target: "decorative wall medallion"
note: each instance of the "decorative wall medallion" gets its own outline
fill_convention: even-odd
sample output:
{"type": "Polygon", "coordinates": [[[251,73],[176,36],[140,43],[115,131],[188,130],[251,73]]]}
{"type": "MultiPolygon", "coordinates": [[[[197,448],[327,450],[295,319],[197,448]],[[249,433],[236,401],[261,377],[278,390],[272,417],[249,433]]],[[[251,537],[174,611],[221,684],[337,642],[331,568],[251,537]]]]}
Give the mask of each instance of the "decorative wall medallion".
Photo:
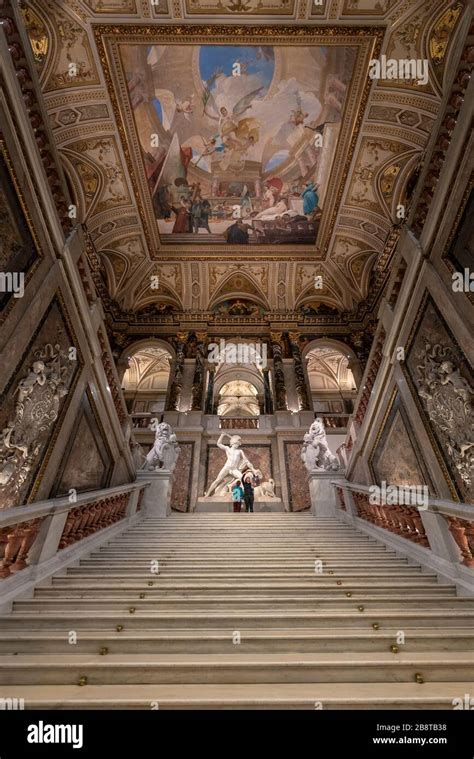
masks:
{"type": "Polygon", "coordinates": [[[418,320],[410,340],[405,370],[415,391],[418,402],[428,420],[431,435],[437,443],[458,495],[463,500],[473,500],[474,494],[473,480],[474,472],[474,379],[472,369],[446,323],[430,297],[426,295],[421,306],[418,320]]]}
{"type": "Polygon", "coordinates": [[[43,471],[49,458],[48,454],[66,406],[66,399],[79,375],[81,358],[76,341],[64,315],[65,311],[56,297],[47,310],[21,360],[2,394],[0,405],[0,508],[5,509],[25,502],[28,496],[33,498],[32,488],[39,475],[40,467],[43,471]]]}

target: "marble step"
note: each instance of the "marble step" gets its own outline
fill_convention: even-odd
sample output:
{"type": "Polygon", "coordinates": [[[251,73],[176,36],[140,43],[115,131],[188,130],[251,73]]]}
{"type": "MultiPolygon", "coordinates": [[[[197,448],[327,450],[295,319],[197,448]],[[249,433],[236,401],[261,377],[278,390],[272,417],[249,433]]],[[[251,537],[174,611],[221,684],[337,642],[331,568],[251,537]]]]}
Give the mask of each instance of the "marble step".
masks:
{"type": "Polygon", "coordinates": [[[248,654],[237,651],[227,654],[149,654],[145,656],[136,654],[114,655],[51,654],[7,656],[0,656],[0,686],[35,685],[39,679],[42,685],[66,685],[78,683],[81,677],[86,677],[89,685],[148,684],[170,684],[299,683],[367,683],[414,682],[416,673],[421,674],[425,682],[444,682],[474,683],[474,653],[456,652],[445,652],[441,658],[434,653],[415,652],[394,654],[390,652],[362,653],[308,653],[248,654]]]}
{"type": "MultiPolygon", "coordinates": [[[[203,630],[147,631],[127,629],[121,632],[113,631],[81,631],[76,644],[71,646],[67,633],[51,631],[18,631],[14,633],[0,632],[0,654],[42,653],[98,654],[105,646],[110,654],[147,653],[230,653],[234,648],[232,631],[203,630]]],[[[337,628],[322,631],[293,629],[263,631],[256,629],[246,630],[240,637],[239,651],[249,653],[304,652],[390,651],[391,645],[397,645],[398,628],[394,627],[368,631],[355,628],[342,632],[337,628]]],[[[404,645],[398,643],[398,648],[405,652],[437,652],[440,656],[446,651],[474,651],[474,630],[470,628],[454,628],[446,630],[437,630],[412,628],[406,636],[404,645]]]]}
{"type": "MultiPolygon", "coordinates": [[[[286,589],[290,590],[306,588],[312,590],[316,588],[331,588],[339,581],[338,576],[334,575],[312,573],[300,579],[296,578],[268,578],[244,579],[240,577],[223,578],[215,577],[204,579],[195,576],[192,580],[171,579],[161,574],[155,575],[152,579],[149,572],[141,578],[130,577],[126,574],[122,577],[103,575],[96,579],[66,573],[62,575],[57,574],[51,578],[51,584],[46,584],[38,587],[82,587],[99,588],[103,587],[118,588],[126,587],[142,589],[148,587],[148,582],[152,582],[154,587],[169,589],[205,588],[210,591],[235,588],[250,589],[286,589]]],[[[351,577],[341,583],[346,589],[369,588],[377,589],[404,588],[426,588],[436,587],[448,589],[455,595],[455,586],[447,585],[440,585],[435,575],[420,574],[414,577],[384,578],[375,578],[355,579],[351,577]]]]}
{"type": "Polygon", "coordinates": [[[221,587],[214,585],[200,587],[196,584],[163,586],[158,580],[151,588],[147,583],[137,584],[128,583],[113,587],[109,581],[103,581],[93,584],[71,585],[69,580],[59,585],[57,579],[53,586],[38,587],[35,592],[35,598],[73,598],[82,597],[93,598],[105,596],[111,598],[137,598],[139,594],[144,593],[148,599],[160,599],[166,597],[196,597],[194,595],[214,597],[220,593],[225,593],[225,597],[244,598],[250,593],[253,597],[262,597],[272,594],[288,598],[297,597],[331,596],[343,589],[345,593],[350,591],[354,598],[367,595],[386,597],[387,593],[394,591],[399,594],[403,592],[405,597],[418,596],[424,591],[429,593],[430,597],[456,597],[455,590],[452,586],[439,586],[433,584],[429,586],[395,584],[386,584],[378,587],[368,584],[357,586],[353,583],[335,587],[334,580],[331,584],[311,583],[289,586],[268,584],[261,586],[237,584],[229,584],[221,587]]]}
{"type": "Polygon", "coordinates": [[[382,709],[386,710],[421,709],[445,710],[452,709],[454,699],[461,697],[468,691],[472,693],[474,686],[466,687],[464,683],[450,682],[425,683],[421,685],[413,682],[395,683],[338,683],[287,683],[276,686],[272,684],[188,685],[127,685],[99,686],[89,685],[81,688],[76,685],[54,686],[31,685],[17,687],[13,683],[9,688],[9,693],[25,698],[25,709],[167,709],[241,709],[252,710],[271,709],[314,710],[320,708],[335,710],[342,709],[382,709]]]}
{"type": "Polygon", "coordinates": [[[329,596],[314,595],[309,597],[280,597],[275,595],[252,598],[244,596],[228,598],[227,596],[176,596],[152,598],[139,599],[137,594],[115,598],[111,598],[105,595],[99,598],[87,598],[81,597],[69,598],[63,595],[55,598],[38,597],[28,600],[15,601],[14,611],[20,613],[32,613],[75,609],[94,613],[98,609],[120,613],[128,613],[130,606],[141,612],[171,612],[192,611],[204,613],[208,610],[242,612],[281,610],[295,613],[308,610],[358,610],[358,605],[362,604],[366,610],[378,609],[423,610],[437,609],[450,610],[474,610],[474,599],[469,598],[445,597],[438,595],[420,596],[392,595],[383,597],[361,594],[357,597],[346,597],[344,590],[329,596]]]}
{"type": "Polygon", "coordinates": [[[443,630],[459,627],[471,627],[474,623],[474,611],[457,609],[446,611],[438,609],[385,610],[381,600],[379,608],[371,608],[360,612],[356,609],[291,612],[277,611],[272,613],[263,611],[229,612],[208,611],[204,614],[197,612],[136,611],[123,613],[98,609],[93,612],[77,609],[73,612],[65,611],[53,611],[13,612],[9,615],[0,617],[0,631],[17,630],[113,630],[119,624],[125,629],[181,630],[186,629],[202,630],[210,628],[242,631],[246,629],[276,630],[290,627],[322,630],[328,628],[349,629],[353,627],[370,629],[374,623],[382,627],[396,627],[407,634],[410,628],[429,628],[438,627],[443,630]]]}
{"type": "MultiPolygon", "coordinates": [[[[86,568],[81,566],[68,568],[68,577],[78,577],[85,578],[98,577],[103,578],[105,574],[110,578],[121,578],[150,580],[150,578],[160,577],[173,578],[177,581],[204,579],[226,578],[227,580],[236,578],[236,571],[231,569],[215,571],[209,570],[203,571],[195,569],[195,571],[160,568],[160,572],[157,576],[150,572],[136,571],[130,569],[126,571],[112,570],[105,572],[97,568],[86,568]]],[[[331,571],[335,580],[350,580],[356,578],[363,578],[369,580],[374,574],[368,569],[364,571],[360,570],[340,569],[328,567],[326,572],[317,575],[313,569],[308,568],[305,572],[300,570],[273,571],[273,572],[239,569],[238,580],[255,578],[262,580],[284,580],[301,578],[306,581],[314,577],[328,577],[331,571]]],[[[420,577],[436,579],[436,575],[427,573],[422,574],[420,568],[405,567],[397,571],[384,569],[377,572],[377,579],[416,579],[420,577]]]]}

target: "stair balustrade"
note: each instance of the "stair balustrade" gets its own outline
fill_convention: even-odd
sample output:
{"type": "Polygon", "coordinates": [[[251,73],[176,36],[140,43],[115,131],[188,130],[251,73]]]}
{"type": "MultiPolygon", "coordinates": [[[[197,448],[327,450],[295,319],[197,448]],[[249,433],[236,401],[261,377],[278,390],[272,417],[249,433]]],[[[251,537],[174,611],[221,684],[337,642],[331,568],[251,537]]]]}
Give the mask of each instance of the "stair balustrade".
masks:
{"type": "Polygon", "coordinates": [[[79,495],[72,502],[70,496],[47,500],[6,510],[0,514],[0,579],[10,578],[14,574],[52,558],[62,551],[135,514],[140,508],[144,490],[148,483],[138,482],[79,495]]]}
{"type": "Polygon", "coordinates": [[[346,520],[358,526],[365,522],[382,531],[390,533],[415,545],[431,555],[434,563],[438,562],[441,572],[451,580],[460,574],[468,581],[473,582],[472,571],[474,567],[474,509],[471,505],[454,501],[428,497],[422,506],[406,504],[390,504],[373,498],[374,486],[368,486],[341,479],[332,483],[335,489],[337,505],[346,520]]]}

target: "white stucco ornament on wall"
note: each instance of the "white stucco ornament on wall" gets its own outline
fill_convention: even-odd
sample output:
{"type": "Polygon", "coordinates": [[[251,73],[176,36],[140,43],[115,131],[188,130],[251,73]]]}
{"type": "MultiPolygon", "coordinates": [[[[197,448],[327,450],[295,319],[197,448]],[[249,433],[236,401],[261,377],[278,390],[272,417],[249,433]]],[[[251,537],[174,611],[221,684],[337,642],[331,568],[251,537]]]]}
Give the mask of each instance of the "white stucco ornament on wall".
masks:
{"type": "Polygon", "coordinates": [[[337,457],[331,453],[328,445],[323,421],[319,416],[312,424],[308,433],[305,434],[304,441],[301,453],[301,458],[305,465],[306,469],[310,472],[339,471],[341,467],[337,457]]]}

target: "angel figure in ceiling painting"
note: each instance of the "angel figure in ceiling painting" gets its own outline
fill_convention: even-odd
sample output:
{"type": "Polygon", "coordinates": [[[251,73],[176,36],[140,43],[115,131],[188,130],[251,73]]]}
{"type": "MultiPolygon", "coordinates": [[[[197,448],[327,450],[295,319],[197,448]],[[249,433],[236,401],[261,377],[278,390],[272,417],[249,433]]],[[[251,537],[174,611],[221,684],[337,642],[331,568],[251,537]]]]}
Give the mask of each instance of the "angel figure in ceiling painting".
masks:
{"type": "Polygon", "coordinates": [[[350,46],[294,45],[158,45],[144,46],[129,44],[120,47],[129,88],[136,128],[142,146],[149,187],[162,243],[239,244],[241,235],[234,233],[238,218],[245,219],[245,244],[315,244],[337,146],[346,96],[353,72],[356,50],[350,46]],[[200,189],[199,205],[193,195],[193,189],[199,183],[200,189]],[[150,147],[150,133],[156,138],[150,147]]]}

